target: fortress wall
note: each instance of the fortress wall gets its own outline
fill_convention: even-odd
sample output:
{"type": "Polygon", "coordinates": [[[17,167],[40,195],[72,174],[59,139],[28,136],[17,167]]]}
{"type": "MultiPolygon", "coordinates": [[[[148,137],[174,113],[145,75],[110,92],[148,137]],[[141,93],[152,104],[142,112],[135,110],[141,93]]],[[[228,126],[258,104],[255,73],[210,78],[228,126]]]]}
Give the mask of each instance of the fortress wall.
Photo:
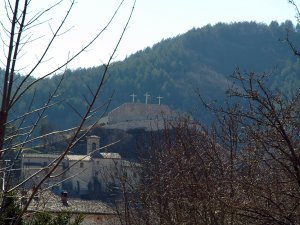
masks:
{"type": "Polygon", "coordinates": [[[171,117],[172,113],[172,112],[168,106],[164,105],[153,104],[131,103],[126,103],[111,111],[108,115],[108,124],[112,124],[117,123],[130,121],[149,120],[153,120],[165,117],[171,117]]]}

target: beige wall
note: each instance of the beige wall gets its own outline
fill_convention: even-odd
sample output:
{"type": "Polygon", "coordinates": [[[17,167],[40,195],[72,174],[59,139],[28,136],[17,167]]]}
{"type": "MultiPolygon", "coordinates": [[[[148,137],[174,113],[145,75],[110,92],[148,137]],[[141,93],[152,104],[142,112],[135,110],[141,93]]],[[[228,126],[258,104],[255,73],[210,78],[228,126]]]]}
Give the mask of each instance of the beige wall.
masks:
{"type": "Polygon", "coordinates": [[[163,118],[163,116],[171,117],[172,116],[172,112],[168,106],[164,105],[152,104],[134,103],[126,103],[108,113],[108,123],[111,124],[122,122],[134,121],[145,120],[156,120],[159,118],[163,118]]]}
{"type": "MultiPolygon", "coordinates": [[[[57,177],[54,179],[48,179],[43,186],[46,187],[51,186],[67,178],[67,182],[71,182],[73,190],[78,193],[83,194],[87,192],[88,188],[89,182],[93,182],[93,177],[96,176],[101,184],[101,190],[106,191],[108,185],[113,184],[120,185],[120,179],[126,178],[126,181],[133,183],[137,180],[136,173],[133,168],[128,162],[121,159],[97,158],[93,159],[89,158],[81,159],[85,156],[73,156],[72,159],[67,157],[64,161],[65,167],[69,166],[69,170],[61,176],[57,177]],[[83,160],[77,163],[78,158],[83,160]]],[[[23,156],[22,163],[22,180],[27,178],[36,172],[50,164],[58,155],[33,154],[33,155],[28,154],[23,156]]],[[[26,187],[29,188],[33,187],[46,173],[46,171],[43,171],[26,183],[26,187]]],[[[62,163],[58,168],[55,174],[61,173],[64,169],[62,163]]],[[[58,187],[61,188],[62,184],[59,184],[58,187]]]]}
{"type": "MultiPolygon", "coordinates": [[[[27,187],[32,187],[43,178],[46,174],[48,170],[47,167],[50,163],[58,157],[58,155],[38,154],[26,154],[24,155],[23,155],[21,164],[22,172],[21,179],[24,180],[44,168],[44,170],[43,170],[28,181],[25,185],[27,187]]],[[[52,185],[60,181],[61,179],[62,178],[58,177],[53,179],[48,179],[43,185],[43,186],[47,186],[52,185]]],[[[62,165],[59,165],[55,173],[56,174],[61,173],[62,171],[62,165]]]]}
{"type": "Polygon", "coordinates": [[[92,177],[93,165],[91,160],[84,160],[77,163],[75,160],[70,160],[69,163],[70,168],[67,172],[66,174],[66,178],[71,177],[73,177],[72,178],[68,180],[72,183],[73,189],[74,191],[79,192],[84,192],[88,191],[88,184],[92,179],[92,177]],[[73,167],[72,165],[75,163],[76,163],[73,167]]]}
{"type": "MultiPolygon", "coordinates": [[[[70,168],[70,169],[67,173],[67,177],[75,176],[70,179],[73,186],[73,190],[77,191],[84,192],[88,191],[88,186],[89,182],[93,182],[93,176],[97,177],[102,186],[101,187],[104,192],[107,188],[107,184],[114,183],[114,177],[116,176],[117,170],[116,168],[119,163],[120,166],[119,160],[107,159],[96,158],[88,161],[84,161],[80,163],[78,163],[74,166],[70,168]],[[80,187],[80,190],[77,189],[80,187]]],[[[75,161],[73,162],[69,162],[71,166],[75,161]]]]}
{"type": "Polygon", "coordinates": [[[96,136],[90,136],[88,137],[87,138],[87,154],[88,154],[98,149],[99,149],[100,145],[100,137],[96,136]]]}

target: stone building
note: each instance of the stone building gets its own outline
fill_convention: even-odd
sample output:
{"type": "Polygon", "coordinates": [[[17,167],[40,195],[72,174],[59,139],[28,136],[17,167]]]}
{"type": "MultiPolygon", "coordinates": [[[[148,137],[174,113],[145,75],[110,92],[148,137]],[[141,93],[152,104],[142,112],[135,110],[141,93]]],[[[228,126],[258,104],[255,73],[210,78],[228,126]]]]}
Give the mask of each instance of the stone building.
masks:
{"type": "MultiPolygon", "coordinates": [[[[118,216],[116,211],[111,207],[103,202],[99,201],[89,201],[85,200],[68,198],[67,193],[65,192],[61,193],[61,196],[55,195],[48,191],[38,192],[38,193],[29,206],[27,212],[24,217],[24,221],[28,222],[32,222],[36,212],[41,212],[45,211],[49,213],[54,216],[59,213],[63,212],[67,212],[71,214],[71,221],[75,219],[79,215],[83,216],[82,225],[99,225],[118,224],[118,216]]],[[[20,204],[25,204],[30,194],[30,191],[24,193],[23,191],[20,204]]]]}
{"type": "Polygon", "coordinates": [[[154,120],[164,117],[169,118],[173,116],[174,116],[171,110],[168,106],[164,105],[153,104],[135,103],[125,103],[113,110],[108,114],[108,124],[112,124],[116,123],[133,121],[154,120]]]}
{"type": "MultiPolygon", "coordinates": [[[[59,155],[54,154],[50,154],[28,153],[24,153],[23,155],[22,153],[21,168],[21,180],[25,180],[30,177],[30,180],[24,184],[25,189],[26,188],[30,188],[36,185],[40,180],[48,171],[48,167],[53,161],[59,157],[59,155]],[[42,169],[44,169],[40,172],[38,172],[42,169]]],[[[55,177],[57,178],[53,178],[46,181],[43,186],[48,186],[52,184],[60,182],[61,178],[55,177]]],[[[59,164],[57,170],[56,169],[56,174],[62,173],[63,171],[63,164],[59,164]]]]}
{"type": "Polygon", "coordinates": [[[114,109],[110,112],[108,114],[101,122],[104,123],[106,128],[113,129],[118,129],[127,130],[141,128],[147,130],[158,130],[163,129],[166,121],[173,121],[178,118],[178,114],[170,109],[167,105],[157,104],[132,103],[131,103],[125,103],[120,106],[114,109]]]}
{"type": "MultiPolygon", "coordinates": [[[[88,136],[86,143],[86,155],[66,155],[66,156],[53,175],[53,178],[49,178],[43,187],[48,187],[52,186],[52,189],[58,189],[56,190],[66,189],[71,192],[80,195],[84,195],[91,191],[100,191],[105,192],[109,186],[117,186],[119,181],[118,177],[122,177],[126,172],[126,176],[132,176],[135,180],[136,174],[132,171],[127,171],[130,170],[129,162],[121,158],[120,154],[114,153],[101,152],[98,154],[94,154],[99,151],[100,143],[100,138],[97,136],[88,136]]],[[[24,187],[29,188],[33,187],[46,173],[52,162],[59,157],[59,155],[53,154],[38,154],[26,153],[22,155],[21,169],[22,171],[22,179],[24,180],[31,176],[34,175],[30,180],[26,182],[24,187]],[[40,170],[43,170],[41,172],[35,175],[34,174],[40,170]]]]}

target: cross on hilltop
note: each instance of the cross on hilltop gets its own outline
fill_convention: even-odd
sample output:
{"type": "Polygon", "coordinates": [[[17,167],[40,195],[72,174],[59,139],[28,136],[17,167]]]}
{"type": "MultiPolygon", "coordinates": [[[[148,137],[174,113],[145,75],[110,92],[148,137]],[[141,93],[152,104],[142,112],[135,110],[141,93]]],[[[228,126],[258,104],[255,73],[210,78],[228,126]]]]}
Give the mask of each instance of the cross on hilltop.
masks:
{"type": "Polygon", "coordinates": [[[145,103],[148,104],[148,97],[150,97],[150,96],[147,91],[144,95],[145,97],[145,103]]]}
{"type": "Polygon", "coordinates": [[[134,93],[130,95],[132,98],[132,103],[135,103],[135,97],[138,95],[135,95],[134,93]]]}
{"type": "Polygon", "coordinates": [[[158,101],[159,106],[161,103],[161,99],[164,97],[159,96],[157,97],[158,101]]]}
{"type": "MultiPolygon", "coordinates": [[[[144,94],[145,98],[145,104],[148,104],[148,102],[150,98],[150,94],[147,92],[144,94]]],[[[133,93],[129,96],[132,97],[132,103],[135,103],[137,95],[133,93]]],[[[163,97],[159,95],[160,96],[155,97],[158,99],[158,105],[161,105],[161,99],[163,99],[163,97]]]]}

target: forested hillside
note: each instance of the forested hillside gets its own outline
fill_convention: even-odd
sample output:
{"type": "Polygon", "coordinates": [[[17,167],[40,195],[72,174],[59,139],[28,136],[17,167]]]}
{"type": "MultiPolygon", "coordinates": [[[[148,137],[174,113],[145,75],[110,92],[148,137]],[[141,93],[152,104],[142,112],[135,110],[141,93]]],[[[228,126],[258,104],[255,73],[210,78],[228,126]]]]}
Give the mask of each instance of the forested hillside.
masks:
{"type": "MultiPolygon", "coordinates": [[[[202,28],[194,28],[186,33],[173,38],[163,40],[153,46],[140,51],[130,56],[123,61],[113,63],[110,69],[109,78],[106,82],[99,105],[105,102],[114,93],[108,111],[121,104],[132,101],[130,95],[133,93],[137,94],[137,101],[144,102],[144,95],[147,91],[151,96],[150,103],[158,103],[157,96],[163,96],[162,103],[169,105],[172,109],[191,113],[200,120],[206,118],[197,95],[198,90],[209,100],[216,100],[221,103],[226,89],[231,84],[230,77],[237,67],[243,72],[274,73],[274,78],[270,82],[269,86],[283,88],[287,94],[291,94],[295,88],[299,88],[300,80],[299,74],[300,64],[284,40],[286,36],[286,29],[297,30],[290,21],[280,24],[273,22],[269,25],[252,22],[245,22],[241,23],[208,25],[202,28]]],[[[72,70],[67,71],[59,95],[55,100],[63,102],[50,109],[46,120],[53,126],[63,128],[73,126],[78,118],[77,113],[73,110],[83,111],[85,105],[85,97],[91,94],[89,89],[94,89],[97,82],[97,74],[103,70],[103,66],[91,68],[72,70]]],[[[37,87],[39,95],[34,97],[33,106],[39,107],[49,95],[50,90],[53,90],[60,79],[60,74],[43,81],[37,87]]],[[[19,111],[24,109],[32,99],[34,88],[30,93],[23,97],[19,104],[15,106],[15,110],[19,111]]],[[[300,43],[298,34],[293,32],[290,36],[296,46],[300,43]]]]}

